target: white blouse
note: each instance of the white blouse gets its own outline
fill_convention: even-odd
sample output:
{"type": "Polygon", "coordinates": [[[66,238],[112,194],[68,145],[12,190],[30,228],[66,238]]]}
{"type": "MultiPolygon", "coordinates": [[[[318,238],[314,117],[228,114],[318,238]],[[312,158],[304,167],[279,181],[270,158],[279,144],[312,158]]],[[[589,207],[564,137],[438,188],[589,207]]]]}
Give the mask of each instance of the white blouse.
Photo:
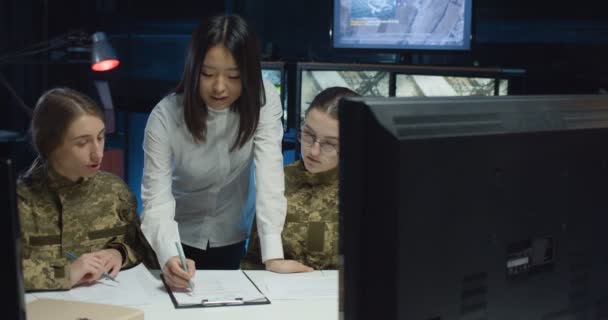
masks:
{"type": "Polygon", "coordinates": [[[169,258],[177,255],[175,242],[180,241],[195,248],[206,249],[209,242],[210,247],[226,246],[246,240],[248,226],[245,208],[249,190],[251,163],[255,164],[256,214],[263,260],[283,258],[281,236],[286,214],[286,200],[284,194],[283,162],[281,148],[283,130],[281,122],[282,108],[278,92],[269,81],[264,81],[266,104],[261,108],[259,123],[253,138],[241,148],[229,151],[238,132],[239,115],[228,109],[219,111],[209,108],[206,141],[196,144],[185,123],[183,113],[182,94],[172,94],[161,100],[152,111],[146,126],[143,146],[144,152],[144,168],[141,193],[143,202],[142,229],[144,234],[156,253],[160,265],[164,266],[169,258]]]}

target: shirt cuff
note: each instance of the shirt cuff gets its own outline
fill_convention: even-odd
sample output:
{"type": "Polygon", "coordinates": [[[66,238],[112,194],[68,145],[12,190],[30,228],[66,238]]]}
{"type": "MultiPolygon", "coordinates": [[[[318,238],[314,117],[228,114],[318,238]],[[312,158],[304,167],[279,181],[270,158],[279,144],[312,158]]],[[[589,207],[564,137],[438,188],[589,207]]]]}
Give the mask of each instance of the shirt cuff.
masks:
{"type": "Polygon", "coordinates": [[[281,234],[260,235],[260,241],[262,257],[262,262],[272,259],[283,259],[284,257],[282,243],[281,234]]]}
{"type": "Polygon", "coordinates": [[[168,247],[166,248],[159,248],[158,252],[156,252],[158,260],[161,270],[162,270],[167,262],[171,257],[176,256],[178,255],[177,250],[174,245],[172,250],[171,251],[168,247]]]}

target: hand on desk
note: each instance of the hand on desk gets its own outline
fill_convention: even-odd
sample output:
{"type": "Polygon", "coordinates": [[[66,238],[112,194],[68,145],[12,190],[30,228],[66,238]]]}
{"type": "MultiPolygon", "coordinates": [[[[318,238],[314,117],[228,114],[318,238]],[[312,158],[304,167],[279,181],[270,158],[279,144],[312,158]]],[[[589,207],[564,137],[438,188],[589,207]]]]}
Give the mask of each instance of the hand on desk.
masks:
{"type": "Polygon", "coordinates": [[[89,253],[79,256],[75,261],[71,263],[70,272],[70,283],[72,287],[82,284],[87,284],[92,283],[100,279],[104,271],[104,262],[99,256],[94,253],[89,253]]]}
{"type": "Polygon", "coordinates": [[[170,258],[162,269],[163,275],[168,286],[175,289],[189,289],[189,285],[188,281],[193,278],[196,270],[194,261],[190,259],[186,259],[186,262],[188,271],[186,274],[178,256],[174,256],[170,258]]]}
{"type": "Polygon", "coordinates": [[[110,248],[111,249],[106,249],[94,252],[92,253],[100,258],[103,264],[103,271],[107,273],[112,277],[115,278],[118,274],[122,266],[122,256],[120,252],[116,249],[110,248]]]}
{"type": "Polygon", "coordinates": [[[309,272],[314,271],[314,269],[294,260],[278,259],[265,260],[265,264],[266,270],[278,273],[290,273],[305,272],[309,272]]]}

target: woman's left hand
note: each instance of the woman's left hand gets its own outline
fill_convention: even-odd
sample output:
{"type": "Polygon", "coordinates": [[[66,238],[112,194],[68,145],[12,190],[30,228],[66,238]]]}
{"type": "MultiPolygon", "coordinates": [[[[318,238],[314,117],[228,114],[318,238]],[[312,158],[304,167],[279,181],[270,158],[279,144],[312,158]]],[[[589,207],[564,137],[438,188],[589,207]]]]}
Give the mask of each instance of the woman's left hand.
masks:
{"type": "Polygon", "coordinates": [[[266,260],[265,263],[266,270],[278,273],[290,273],[305,272],[309,272],[314,271],[314,269],[299,262],[294,260],[276,259],[266,260]]]}
{"type": "Polygon", "coordinates": [[[94,252],[94,254],[102,260],[104,268],[104,271],[113,277],[117,276],[122,266],[122,256],[120,252],[116,249],[110,248],[111,249],[106,249],[94,252]]]}

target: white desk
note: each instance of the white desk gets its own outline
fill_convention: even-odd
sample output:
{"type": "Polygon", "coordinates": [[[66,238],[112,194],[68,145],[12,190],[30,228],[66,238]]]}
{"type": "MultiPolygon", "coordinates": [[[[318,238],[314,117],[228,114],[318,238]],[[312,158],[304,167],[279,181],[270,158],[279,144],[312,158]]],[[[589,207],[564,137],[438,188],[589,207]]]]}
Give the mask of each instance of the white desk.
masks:
{"type": "MultiPolygon", "coordinates": [[[[248,275],[263,293],[269,297],[271,304],[265,305],[256,305],[221,307],[176,309],[167,294],[165,299],[155,299],[152,304],[131,306],[143,310],[146,320],[188,320],[192,319],[227,320],[237,319],[242,320],[262,319],[267,320],[279,319],[308,320],[312,319],[317,320],[338,320],[338,304],[337,295],[331,298],[327,297],[290,300],[275,299],[269,293],[266,283],[270,278],[284,276],[266,271],[246,271],[248,275]]],[[[36,300],[36,294],[26,294],[26,301],[36,300]]],[[[322,276],[325,271],[315,271],[311,276],[315,275],[322,276]]],[[[333,281],[336,277],[329,277],[333,281]]],[[[328,271],[332,273],[337,271],[328,271]]]]}

